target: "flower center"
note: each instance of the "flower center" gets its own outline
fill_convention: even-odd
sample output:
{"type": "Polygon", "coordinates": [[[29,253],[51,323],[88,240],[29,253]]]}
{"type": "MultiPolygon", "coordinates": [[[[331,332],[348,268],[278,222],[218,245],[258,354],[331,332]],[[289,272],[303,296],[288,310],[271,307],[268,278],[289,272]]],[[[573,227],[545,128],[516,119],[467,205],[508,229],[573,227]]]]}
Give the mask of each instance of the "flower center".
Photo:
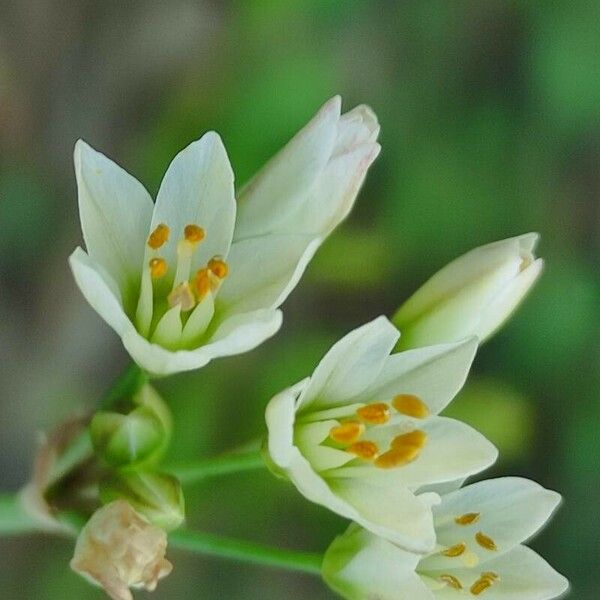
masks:
{"type": "MultiPolygon", "coordinates": [[[[453,559],[459,559],[460,564],[457,568],[474,568],[479,562],[479,558],[475,553],[469,550],[467,542],[461,541],[451,546],[449,546],[438,552],[438,555],[453,559]]],[[[500,577],[497,573],[490,571],[482,573],[472,584],[469,589],[470,593],[476,596],[482,594],[494,584],[500,581],[500,577]]],[[[480,512],[469,512],[455,517],[452,521],[461,529],[467,529],[479,521],[481,516],[480,512]]],[[[494,540],[489,536],[478,530],[473,537],[475,543],[485,550],[493,552],[498,549],[494,540]]],[[[440,582],[456,590],[464,590],[463,584],[458,577],[451,574],[443,574],[436,577],[440,582]]]]}
{"type": "Polygon", "coordinates": [[[206,236],[205,230],[197,224],[189,224],[184,227],[182,238],[177,242],[177,259],[172,284],[168,289],[165,278],[171,267],[164,258],[160,256],[160,250],[169,239],[171,231],[167,224],[161,223],[150,234],[147,241],[151,256],[143,273],[136,315],[136,325],[140,333],[154,342],[169,348],[193,346],[207,329],[214,313],[214,299],[223,281],[228,276],[228,265],[221,257],[215,256],[193,275],[191,274],[193,257],[198,247],[206,236]]]}
{"type": "Polygon", "coordinates": [[[332,428],[329,433],[329,439],[342,446],[344,450],[365,461],[373,462],[375,467],[385,469],[403,466],[417,459],[427,441],[427,434],[418,428],[396,436],[391,441],[388,449],[382,453],[376,442],[361,438],[373,428],[387,424],[392,417],[392,406],[397,413],[418,419],[425,419],[429,414],[429,410],[426,404],[417,396],[410,394],[397,394],[391,402],[391,406],[384,402],[376,402],[362,406],[356,410],[355,417],[332,428]]]}

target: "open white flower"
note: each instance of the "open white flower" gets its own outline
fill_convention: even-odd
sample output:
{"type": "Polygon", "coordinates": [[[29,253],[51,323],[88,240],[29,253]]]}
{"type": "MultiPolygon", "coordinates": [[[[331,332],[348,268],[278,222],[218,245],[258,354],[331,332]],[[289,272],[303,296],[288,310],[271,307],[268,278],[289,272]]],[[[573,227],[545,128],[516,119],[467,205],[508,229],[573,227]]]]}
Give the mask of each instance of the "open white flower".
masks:
{"type": "Polygon", "coordinates": [[[461,422],[437,415],[453,398],[463,385],[477,348],[476,338],[452,344],[439,345],[390,355],[400,334],[385,317],[380,317],[345,336],[324,357],[311,377],[275,396],[267,406],[268,452],[274,470],[289,478],[305,497],[412,551],[425,552],[432,550],[435,541],[430,506],[437,498],[437,494],[413,495],[421,486],[462,479],[487,467],[496,460],[497,452],[493,445],[477,432],[461,422]]]}
{"type": "Polygon", "coordinates": [[[77,283],[89,303],[120,336],[135,362],[152,373],[162,375],[201,367],[214,358],[248,351],[275,333],[281,325],[280,305],[293,289],[324,237],[348,214],[368,168],[380,150],[376,140],[379,129],[375,115],[363,105],[341,116],[341,99],[330,99],[311,121],[240,193],[236,216],[233,173],[224,147],[217,133],[209,132],[179,153],[171,163],[162,182],[155,205],[144,187],[128,173],[80,140],[75,146],[75,162],[81,222],[87,253],[78,247],[69,259],[77,283]]]}
{"type": "Polygon", "coordinates": [[[477,335],[482,342],[492,335],[511,315],[540,276],[544,260],[535,258],[534,251],[540,235],[533,233],[523,235],[499,241],[476,248],[454,260],[434,275],[402,305],[393,318],[393,322],[403,333],[400,348],[412,348],[437,343],[455,341],[471,335],[477,335]]]}
{"type": "Polygon", "coordinates": [[[431,555],[425,557],[410,553],[353,524],[344,534],[335,539],[327,551],[323,563],[323,577],[330,586],[348,600],[427,600],[483,597],[489,600],[547,600],[558,597],[568,589],[568,581],[533,551],[521,544],[533,535],[549,518],[560,502],[560,495],[525,479],[509,477],[479,482],[443,496],[441,503],[433,508],[438,546],[431,555]]]}
{"type": "Polygon", "coordinates": [[[172,565],[165,557],[167,538],[165,531],[151,524],[124,500],[118,500],[104,506],[95,512],[82,530],[78,538],[71,567],[91,582],[101,586],[115,600],[133,600],[129,587],[154,591],[159,580],[168,575],[172,569],[172,565]]]}

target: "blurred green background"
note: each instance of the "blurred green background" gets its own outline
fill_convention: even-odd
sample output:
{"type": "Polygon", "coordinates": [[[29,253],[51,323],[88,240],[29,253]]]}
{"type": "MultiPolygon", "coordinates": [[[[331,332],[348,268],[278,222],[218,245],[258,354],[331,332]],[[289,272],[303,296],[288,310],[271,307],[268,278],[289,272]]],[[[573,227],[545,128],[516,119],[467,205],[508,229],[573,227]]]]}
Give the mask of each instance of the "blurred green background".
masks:
{"type": "MultiPolygon", "coordinates": [[[[197,373],[161,380],[159,387],[171,401],[178,425],[172,453],[179,459],[214,455],[262,432],[264,406],[273,393],[309,373],[329,345],[345,332],[381,313],[390,315],[400,302],[447,261],[476,245],[535,229],[543,235],[539,253],[548,260],[542,281],[509,325],[481,350],[468,386],[447,412],[479,427],[501,450],[501,459],[488,475],[519,474],[561,491],[566,499],[554,522],[532,545],[572,581],[574,599],[598,599],[598,542],[600,383],[599,255],[600,235],[600,2],[420,1],[406,2],[309,0],[203,2],[0,0],[0,480],[3,491],[17,489],[28,477],[37,434],[78,410],[91,407],[128,360],[117,338],[89,308],[73,283],[65,258],[81,242],[70,153],[79,136],[126,167],[154,193],[172,155],[210,128],[224,137],[240,185],[331,96],[341,92],[346,109],[363,102],[370,104],[381,119],[383,152],[372,169],[351,217],[324,246],[286,305],[282,332],[251,354],[220,360],[197,373]]],[[[303,500],[293,488],[262,472],[217,479],[186,492],[191,526],[294,548],[322,550],[345,522],[303,500]]],[[[153,598],[281,599],[333,597],[317,579],[170,551],[176,569],[159,587],[153,598]]],[[[67,568],[73,545],[57,538],[0,539],[0,597],[8,600],[99,599],[103,597],[67,568]]]]}

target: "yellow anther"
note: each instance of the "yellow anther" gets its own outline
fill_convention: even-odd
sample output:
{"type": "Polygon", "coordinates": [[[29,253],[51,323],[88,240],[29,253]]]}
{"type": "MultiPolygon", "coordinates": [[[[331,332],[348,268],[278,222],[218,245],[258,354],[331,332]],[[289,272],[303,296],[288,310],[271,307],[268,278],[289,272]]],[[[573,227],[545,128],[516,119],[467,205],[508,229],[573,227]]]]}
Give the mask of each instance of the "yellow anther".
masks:
{"type": "Polygon", "coordinates": [[[481,577],[471,586],[470,590],[471,594],[475,595],[479,595],[487,589],[491,587],[493,583],[490,579],[481,577]]]}
{"type": "Polygon", "coordinates": [[[211,284],[210,275],[208,269],[204,268],[199,270],[196,274],[194,281],[194,286],[197,297],[200,302],[208,293],[211,289],[211,284]]]}
{"type": "Polygon", "coordinates": [[[187,241],[193,244],[197,244],[203,240],[205,236],[205,232],[204,229],[194,224],[187,224],[184,229],[184,236],[187,241]]]}
{"type": "Polygon", "coordinates": [[[153,258],[149,261],[149,267],[152,278],[157,279],[162,277],[166,274],[167,270],[167,263],[164,258],[157,257],[153,258]]]}
{"type": "Polygon", "coordinates": [[[168,240],[170,232],[169,227],[165,224],[161,223],[155,228],[149,236],[147,243],[149,247],[153,249],[157,249],[164,245],[168,240]]]}
{"type": "Polygon", "coordinates": [[[374,463],[377,468],[387,469],[402,466],[407,464],[416,459],[420,452],[419,448],[415,446],[404,446],[400,448],[393,448],[378,456],[374,463]]]}
{"type": "Polygon", "coordinates": [[[368,441],[357,441],[345,449],[348,452],[354,454],[358,457],[364,460],[371,461],[376,459],[379,454],[379,450],[377,446],[374,442],[368,441]]]}
{"type": "Polygon", "coordinates": [[[347,422],[337,426],[332,427],[329,434],[329,437],[336,442],[343,444],[352,444],[358,440],[365,430],[365,426],[363,423],[353,422],[347,422]]]}
{"type": "Polygon", "coordinates": [[[363,406],[356,411],[356,413],[361,420],[367,423],[375,425],[384,424],[389,420],[391,415],[389,406],[384,403],[375,403],[363,406]]]}
{"type": "Polygon", "coordinates": [[[478,544],[485,549],[492,551],[497,551],[497,546],[493,539],[481,532],[479,532],[474,536],[478,544]]]}
{"type": "Polygon", "coordinates": [[[467,513],[457,517],[454,519],[456,524],[463,526],[471,525],[479,521],[480,517],[480,513],[471,512],[473,513],[467,513]]]}
{"type": "Polygon", "coordinates": [[[427,434],[421,430],[414,430],[408,433],[399,435],[394,438],[391,443],[391,447],[394,449],[400,449],[410,445],[420,449],[424,446],[427,440],[427,434]]]}
{"type": "Polygon", "coordinates": [[[458,590],[462,590],[463,586],[459,579],[454,576],[448,574],[444,574],[439,577],[439,579],[447,584],[454,589],[458,590]]]}
{"type": "Polygon", "coordinates": [[[426,418],[429,414],[429,408],[418,396],[411,394],[400,394],[395,396],[392,402],[393,407],[400,413],[419,419],[426,418]]]}
{"type": "Polygon", "coordinates": [[[492,582],[500,581],[500,578],[498,574],[494,572],[488,571],[489,572],[484,572],[481,574],[481,578],[490,580],[492,582]]]}
{"type": "Polygon", "coordinates": [[[465,552],[467,547],[466,543],[462,542],[452,546],[441,552],[442,555],[453,558],[461,556],[465,552]]]}
{"type": "Polygon", "coordinates": [[[182,311],[189,311],[194,307],[196,303],[193,292],[190,288],[189,283],[186,281],[175,287],[168,296],[167,298],[169,306],[172,307],[179,305],[182,311]]]}
{"type": "Polygon", "coordinates": [[[214,257],[208,261],[208,268],[216,277],[220,279],[224,279],[228,275],[229,269],[228,264],[224,260],[219,257],[214,257]]]}

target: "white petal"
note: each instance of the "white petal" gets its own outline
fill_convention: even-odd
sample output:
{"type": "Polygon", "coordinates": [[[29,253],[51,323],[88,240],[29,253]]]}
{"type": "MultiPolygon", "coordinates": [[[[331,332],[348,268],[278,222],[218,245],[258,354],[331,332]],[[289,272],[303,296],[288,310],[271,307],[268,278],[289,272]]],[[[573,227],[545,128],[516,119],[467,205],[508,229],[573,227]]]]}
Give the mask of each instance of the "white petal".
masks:
{"type": "Polygon", "coordinates": [[[337,96],[326,103],[309,123],[271,160],[258,173],[238,194],[238,218],[235,234],[235,240],[276,232],[285,232],[310,233],[297,229],[289,229],[289,215],[294,214],[321,173],[330,157],[334,147],[341,106],[341,98],[337,96]]]}
{"type": "Polygon", "coordinates": [[[323,235],[329,234],[351,211],[359,191],[365,179],[368,169],[377,157],[380,151],[380,144],[363,144],[338,156],[332,157],[302,206],[294,216],[292,220],[295,230],[307,232],[319,232],[323,235]]]}
{"type": "MultiPolygon", "coordinates": [[[[518,546],[509,552],[485,563],[485,567],[478,569],[454,569],[451,574],[459,579],[466,590],[478,579],[482,570],[491,571],[499,575],[499,580],[483,592],[482,597],[488,600],[549,600],[559,597],[567,591],[569,586],[568,581],[535,552],[524,546],[518,546]]],[[[457,595],[456,590],[447,587],[435,592],[435,597],[446,600],[455,599],[457,595]]]]}
{"type": "Polygon", "coordinates": [[[135,361],[143,368],[155,375],[166,375],[200,368],[215,358],[242,353],[252,349],[273,335],[280,328],[282,319],[280,311],[266,310],[261,310],[237,315],[224,321],[206,344],[193,350],[170,351],[156,344],[150,342],[137,333],[133,327],[123,335],[123,342],[127,350],[135,361]]]}
{"type": "Polygon", "coordinates": [[[493,334],[510,316],[520,304],[542,273],[543,265],[543,259],[537,259],[521,272],[494,300],[481,315],[480,321],[474,333],[483,341],[493,334]]]}
{"type": "Polygon", "coordinates": [[[420,556],[405,551],[353,524],[344,533],[335,539],[325,553],[322,568],[323,578],[329,586],[347,600],[362,600],[373,598],[380,600],[434,600],[434,596],[414,572],[420,556]]]}
{"type": "Polygon", "coordinates": [[[103,270],[101,266],[95,263],[81,248],[77,248],[70,256],[69,261],[76,282],[87,301],[109,326],[120,335],[134,326],[124,312],[121,302],[119,290],[116,283],[110,279],[110,275],[103,270]]]}
{"type": "Polygon", "coordinates": [[[320,244],[320,239],[302,235],[270,235],[234,242],[228,257],[229,275],[219,291],[218,303],[223,306],[222,310],[228,312],[244,312],[261,308],[277,308],[287,297],[295,287],[320,244]]]}
{"type": "MultiPolygon", "coordinates": [[[[497,449],[481,434],[469,426],[457,420],[437,416],[421,421],[415,422],[412,427],[403,426],[402,433],[417,427],[427,433],[427,441],[419,456],[412,462],[407,465],[383,471],[390,485],[406,486],[415,489],[437,483],[452,481],[480,472],[495,462],[498,454],[497,449]]],[[[375,442],[381,448],[387,448],[392,440],[399,432],[397,426],[387,425],[370,429],[365,438],[375,442]]],[[[334,472],[347,477],[358,478],[375,471],[375,466],[360,466],[344,467],[334,472]]]]}
{"type": "Polygon", "coordinates": [[[287,469],[297,454],[297,449],[294,449],[294,439],[295,407],[298,394],[308,385],[308,378],[303,380],[294,386],[279,393],[270,400],[266,408],[265,417],[268,430],[268,449],[270,457],[277,466],[287,469]]]}
{"type": "Polygon", "coordinates": [[[380,130],[376,116],[367,106],[360,106],[340,117],[340,98],[336,97],[329,101],[309,124],[240,193],[239,220],[235,235],[236,239],[264,233],[299,233],[325,236],[343,220],[350,210],[369,167],[381,149],[375,141],[380,130]]]}
{"type": "Polygon", "coordinates": [[[431,506],[428,499],[415,497],[408,489],[400,485],[394,485],[379,473],[373,473],[371,477],[350,478],[327,477],[326,480],[334,494],[350,505],[356,512],[356,516],[345,515],[377,535],[381,536],[411,552],[424,553],[431,551],[435,543],[435,533],[431,513],[431,506]]]}
{"type": "Polygon", "coordinates": [[[414,394],[426,403],[431,414],[436,414],[443,410],[463,386],[466,379],[477,349],[477,338],[470,338],[457,343],[434,345],[393,354],[387,359],[381,372],[374,384],[362,394],[359,400],[368,401],[375,399],[381,401],[390,401],[395,395],[403,393],[414,394]]]}
{"type": "Polygon", "coordinates": [[[79,210],[83,235],[89,256],[97,263],[102,266],[117,284],[127,305],[133,302],[140,279],[144,254],[144,248],[153,208],[152,200],[143,186],[132,176],[101,153],[95,151],[80,139],[75,145],[74,160],[78,191],[79,210]]]}
{"type": "Polygon", "coordinates": [[[311,377],[310,383],[300,400],[300,410],[317,410],[348,402],[353,397],[358,395],[378,377],[390,352],[398,340],[399,334],[397,330],[386,318],[382,316],[356,329],[344,337],[333,346],[321,361],[311,377]]]}
{"type": "Polygon", "coordinates": [[[325,507],[343,517],[350,519],[371,531],[409,550],[422,553],[431,552],[435,539],[430,503],[417,498],[405,488],[394,486],[385,486],[380,481],[376,482],[360,479],[354,480],[333,478],[325,480],[315,472],[309,462],[302,456],[297,448],[293,447],[288,454],[289,461],[285,473],[301,493],[309,500],[325,507]]]}
{"type": "Polygon", "coordinates": [[[199,246],[192,259],[192,272],[205,264],[209,259],[217,255],[227,256],[232,238],[235,219],[234,177],[226,151],[220,138],[215,132],[208,132],[199,140],[190,144],[173,159],[160,186],[152,219],[151,229],[164,222],[171,230],[169,240],[160,250],[160,255],[166,259],[169,265],[176,265],[176,244],[183,236],[184,227],[189,224],[197,224],[205,230],[206,236],[199,246]]]}
{"type": "MultiPolygon", "coordinates": [[[[451,546],[461,541],[466,541],[471,551],[476,553],[481,562],[485,562],[513,548],[528,539],[545,524],[560,503],[560,495],[526,479],[514,477],[507,477],[478,482],[444,496],[442,504],[434,509],[434,516],[439,544],[451,546]],[[497,546],[497,551],[489,551],[479,546],[474,539],[474,535],[480,531],[492,538],[497,546]],[[454,518],[468,513],[479,513],[479,518],[477,522],[467,526],[456,525],[454,518]]],[[[435,556],[425,559],[423,568],[448,568],[457,562],[453,559],[441,556],[435,556]]]]}

